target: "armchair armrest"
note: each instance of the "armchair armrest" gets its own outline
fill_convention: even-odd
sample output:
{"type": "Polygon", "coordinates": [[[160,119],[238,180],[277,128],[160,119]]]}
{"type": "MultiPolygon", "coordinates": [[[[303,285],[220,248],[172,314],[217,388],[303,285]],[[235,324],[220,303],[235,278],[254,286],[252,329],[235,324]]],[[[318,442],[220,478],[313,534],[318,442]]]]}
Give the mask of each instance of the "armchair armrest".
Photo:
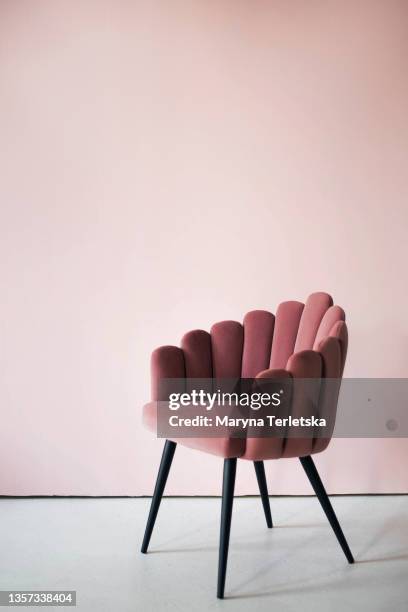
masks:
{"type": "Polygon", "coordinates": [[[174,346],[166,345],[168,346],[162,346],[153,351],[151,358],[151,396],[152,400],[161,400],[160,396],[159,383],[160,379],[170,378],[185,379],[185,367],[184,354],[181,348],[174,346]]]}

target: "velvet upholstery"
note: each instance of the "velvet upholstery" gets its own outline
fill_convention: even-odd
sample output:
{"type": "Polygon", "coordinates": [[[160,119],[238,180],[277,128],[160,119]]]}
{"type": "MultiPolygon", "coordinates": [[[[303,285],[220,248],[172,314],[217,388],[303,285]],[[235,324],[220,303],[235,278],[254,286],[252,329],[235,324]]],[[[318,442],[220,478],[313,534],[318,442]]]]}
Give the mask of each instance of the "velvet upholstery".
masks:
{"type": "MultiPolygon", "coordinates": [[[[251,437],[251,429],[249,426],[248,431],[248,435],[246,439],[246,446],[243,455],[246,460],[257,461],[261,459],[276,459],[282,457],[285,442],[285,438],[279,436],[273,437],[269,436],[265,437],[251,437]]],[[[291,399],[291,385],[293,378],[290,372],[284,369],[267,369],[257,375],[257,381],[264,379],[270,381],[277,380],[281,384],[283,380],[288,382],[285,392],[289,397],[289,402],[291,399]]],[[[269,390],[261,386],[260,389],[267,391],[269,390]]]]}
{"type": "Polygon", "coordinates": [[[315,340],[319,330],[319,327],[327,310],[332,306],[333,302],[331,296],[322,292],[318,292],[310,295],[307,300],[303,310],[298,329],[294,351],[295,353],[302,350],[312,349],[315,340]]]}
{"type": "Polygon", "coordinates": [[[214,379],[223,378],[240,378],[241,374],[244,333],[243,327],[240,323],[233,321],[223,321],[213,325],[211,329],[211,336],[213,372],[214,379]]]}
{"type": "Polygon", "coordinates": [[[270,364],[269,368],[285,368],[289,357],[293,354],[298,330],[300,321],[304,307],[304,304],[294,301],[288,301],[280,304],[277,310],[274,335],[272,346],[270,364]]]}
{"type": "MultiPolygon", "coordinates": [[[[165,378],[171,378],[182,379],[186,377],[185,368],[185,362],[184,353],[181,348],[174,346],[163,346],[158,348],[152,353],[151,360],[151,396],[153,400],[157,400],[164,399],[160,397],[159,380],[165,378]]],[[[184,389],[179,390],[184,392],[184,389]]]]}
{"type": "MultiPolygon", "coordinates": [[[[253,310],[245,316],[243,324],[233,321],[225,321],[214,324],[210,333],[200,330],[189,331],[182,339],[181,348],[170,346],[161,347],[153,352],[151,363],[152,387],[152,401],[144,407],[144,423],[151,431],[156,431],[156,414],[155,403],[159,398],[159,378],[181,378],[181,392],[185,389],[184,379],[213,377],[215,381],[222,378],[252,378],[289,380],[296,380],[290,402],[290,414],[294,417],[312,415],[317,405],[319,416],[335,415],[340,384],[347,353],[348,337],[343,308],[333,304],[332,297],[322,291],[310,295],[305,304],[295,301],[282,302],[277,308],[276,316],[265,310],[253,310]],[[325,384],[325,379],[337,379],[337,383],[325,384]]],[[[284,438],[253,438],[239,439],[217,438],[185,438],[174,440],[181,444],[227,458],[238,457],[253,461],[286,457],[301,457],[325,450],[331,438],[299,438],[293,430],[284,438]]]]}
{"type": "MultiPolygon", "coordinates": [[[[181,347],[184,354],[185,366],[185,373],[187,381],[186,391],[190,391],[189,387],[194,386],[194,382],[189,383],[189,379],[196,379],[201,378],[208,379],[212,379],[212,359],[211,336],[208,332],[201,330],[195,330],[187,333],[183,336],[181,343],[181,347]]],[[[212,389],[208,389],[210,392],[212,389]]]]}
{"type": "Polygon", "coordinates": [[[244,345],[242,363],[242,378],[255,378],[258,373],[266,369],[269,365],[271,350],[275,319],[274,315],[266,311],[260,310],[248,312],[244,319],[244,345]]]}

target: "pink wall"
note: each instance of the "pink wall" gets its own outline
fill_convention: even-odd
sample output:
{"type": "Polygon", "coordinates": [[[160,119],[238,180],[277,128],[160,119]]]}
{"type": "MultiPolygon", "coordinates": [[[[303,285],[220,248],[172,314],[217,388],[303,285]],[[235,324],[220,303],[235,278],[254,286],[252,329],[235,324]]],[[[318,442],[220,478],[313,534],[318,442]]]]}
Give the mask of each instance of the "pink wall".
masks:
{"type": "MultiPolygon", "coordinates": [[[[407,205],[408,121],[407,23],[408,4],[402,0],[328,1],[183,0],[150,2],[86,0],[80,2],[4,0],[0,3],[1,265],[0,494],[150,494],[162,444],[141,428],[140,410],[149,393],[149,354],[156,345],[177,342],[184,331],[225,318],[239,318],[252,307],[271,309],[283,298],[303,299],[311,290],[328,290],[347,311],[351,338],[347,376],[408,376],[407,205]]],[[[408,440],[338,440],[317,460],[330,492],[407,492],[408,440]]],[[[220,487],[220,460],[179,449],[167,492],[175,494],[217,494],[220,487]]],[[[296,461],[268,465],[271,493],[310,493],[296,461]]],[[[256,489],[251,465],[239,465],[238,493],[254,493],[256,489]]]]}

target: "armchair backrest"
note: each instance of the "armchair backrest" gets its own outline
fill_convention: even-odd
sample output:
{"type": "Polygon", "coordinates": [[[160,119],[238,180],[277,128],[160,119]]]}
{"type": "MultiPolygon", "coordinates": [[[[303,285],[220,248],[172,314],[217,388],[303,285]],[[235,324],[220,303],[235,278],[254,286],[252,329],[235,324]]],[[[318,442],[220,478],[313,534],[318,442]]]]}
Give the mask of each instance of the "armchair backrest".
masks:
{"type": "Polygon", "coordinates": [[[290,356],[304,350],[321,350],[327,338],[332,337],[338,339],[341,355],[341,371],[336,374],[341,375],[344,367],[347,351],[347,328],[345,322],[345,314],[342,308],[333,304],[332,297],[325,293],[319,292],[310,295],[305,304],[295,301],[288,301],[280,304],[275,315],[265,310],[255,310],[247,313],[242,324],[235,321],[223,321],[213,325],[210,333],[200,330],[189,331],[182,339],[181,347],[184,354],[186,378],[232,378],[236,377],[253,378],[266,369],[286,369],[290,356]]]}

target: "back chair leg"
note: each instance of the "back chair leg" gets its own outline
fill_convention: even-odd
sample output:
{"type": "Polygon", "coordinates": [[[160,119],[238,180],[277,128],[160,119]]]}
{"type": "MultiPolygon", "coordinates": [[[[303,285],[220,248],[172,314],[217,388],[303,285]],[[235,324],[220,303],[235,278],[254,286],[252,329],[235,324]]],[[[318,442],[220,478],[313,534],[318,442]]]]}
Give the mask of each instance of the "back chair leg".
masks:
{"type": "Polygon", "coordinates": [[[147,553],[147,551],[154,526],[164,490],[176,448],[176,443],[171,441],[166,440],[162,456],[150,509],[141,550],[142,553],[147,553]]]}
{"type": "Polygon", "coordinates": [[[218,580],[217,589],[217,597],[223,600],[224,594],[229,543],[231,522],[234,494],[237,458],[224,459],[222,499],[220,535],[219,554],[218,580]]]}
{"type": "Polygon", "coordinates": [[[261,497],[263,507],[265,515],[267,525],[268,529],[273,527],[272,517],[271,512],[266,478],[265,473],[264,465],[263,461],[254,461],[254,465],[256,474],[261,497]]]}
{"type": "Polygon", "coordinates": [[[337,518],[319,475],[311,456],[304,457],[300,457],[300,461],[304,469],[315,492],[341,547],[349,563],[354,563],[354,559],[337,518]]]}

